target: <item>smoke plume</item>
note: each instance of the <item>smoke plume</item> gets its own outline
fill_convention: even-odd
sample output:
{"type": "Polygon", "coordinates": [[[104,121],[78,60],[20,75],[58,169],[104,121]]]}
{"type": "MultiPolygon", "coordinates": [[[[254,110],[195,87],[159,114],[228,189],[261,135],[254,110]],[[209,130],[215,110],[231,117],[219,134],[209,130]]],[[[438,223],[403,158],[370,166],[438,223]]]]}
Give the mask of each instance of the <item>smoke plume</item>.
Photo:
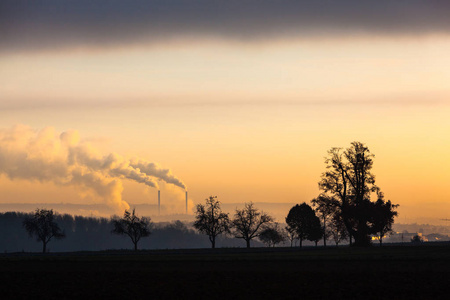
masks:
{"type": "Polygon", "coordinates": [[[122,180],[126,179],[141,183],[151,187],[158,188],[158,180],[184,189],[186,186],[167,169],[163,169],[156,164],[140,159],[134,158],[130,159],[114,153],[103,155],[89,144],[80,140],[79,132],[72,130],[59,133],[54,128],[50,127],[37,131],[23,125],[19,125],[8,129],[0,129],[0,174],[4,174],[12,180],[16,179],[35,180],[42,182],[51,182],[64,186],[76,186],[84,190],[92,191],[108,205],[114,208],[119,212],[129,208],[128,203],[122,200],[122,180]]]}

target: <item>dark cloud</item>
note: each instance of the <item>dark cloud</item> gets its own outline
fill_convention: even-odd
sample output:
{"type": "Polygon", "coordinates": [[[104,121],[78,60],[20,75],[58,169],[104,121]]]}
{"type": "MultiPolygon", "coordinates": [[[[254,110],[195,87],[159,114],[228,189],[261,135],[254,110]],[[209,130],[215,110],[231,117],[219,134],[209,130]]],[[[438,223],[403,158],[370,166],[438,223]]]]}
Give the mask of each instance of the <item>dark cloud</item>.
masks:
{"type": "Polygon", "coordinates": [[[157,0],[153,1],[143,0],[32,0],[28,1],[14,0],[1,0],[0,5],[0,51],[56,49],[69,47],[103,47],[145,43],[155,43],[172,39],[193,37],[231,39],[243,41],[261,40],[279,38],[362,34],[373,35],[418,35],[450,32],[450,0],[382,0],[372,1],[350,0],[289,0],[285,1],[267,0],[157,0]]]}

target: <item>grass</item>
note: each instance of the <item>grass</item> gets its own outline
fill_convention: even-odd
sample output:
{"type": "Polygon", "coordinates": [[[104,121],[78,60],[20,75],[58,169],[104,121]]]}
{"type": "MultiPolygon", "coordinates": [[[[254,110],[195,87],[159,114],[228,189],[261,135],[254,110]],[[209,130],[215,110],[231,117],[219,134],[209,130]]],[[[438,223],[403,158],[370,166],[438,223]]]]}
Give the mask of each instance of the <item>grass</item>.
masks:
{"type": "Polygon", "coordinates": [[[450,244],[412,246],[391,246],[362,248],[276,248],[272,249],[264,248],[247,249],[235,248],[176,250],[120,251],[85,252],[42,254],[19,253],[0,256],[0,281],[4,287],[2,299],[28,299],[34,295],[51,299],[81,298],[88,296],[96,298],[111,298],[202,299],[232,298],[237,299],[292,299],[296,298],[317,299],[448,299],[450,290],[450,244]]]}

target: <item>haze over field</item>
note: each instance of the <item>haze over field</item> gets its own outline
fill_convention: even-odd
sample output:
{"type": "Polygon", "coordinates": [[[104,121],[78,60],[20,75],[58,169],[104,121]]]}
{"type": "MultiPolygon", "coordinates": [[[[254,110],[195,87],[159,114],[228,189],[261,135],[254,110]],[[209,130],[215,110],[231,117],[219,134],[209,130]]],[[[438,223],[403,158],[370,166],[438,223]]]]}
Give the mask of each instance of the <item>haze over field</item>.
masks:
{"type": "Polygon", "coordinates": [[[352,141],[363,141],[375,155],[373,173],[387,199],[400,205],[398,222],[411,223],[423,219],[432,224],[444,224],[450,210],[449,174],[450,124],[450,4],[446,1],[304,1],[126,1],[24,1],[5,0],[0,5],[0,203],[56,203],[103,204],[121,210],[129,204],[156,204],[158,187],[170,213],[184,213],[184,188],[189,189],[190,207],[214,194],[224,203],[264,202],[273,203],[301,203],[317,196],[320,176],[325,170],[324,158],[331,147],[348,147],[352,141]]]}

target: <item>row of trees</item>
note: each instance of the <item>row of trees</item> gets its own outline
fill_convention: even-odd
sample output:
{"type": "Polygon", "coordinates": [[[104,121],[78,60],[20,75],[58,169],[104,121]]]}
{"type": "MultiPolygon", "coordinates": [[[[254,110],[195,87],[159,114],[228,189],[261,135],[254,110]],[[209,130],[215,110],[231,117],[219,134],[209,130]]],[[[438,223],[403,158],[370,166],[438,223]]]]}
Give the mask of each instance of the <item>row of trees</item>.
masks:
{"type": "MultiPolygon", "coordinates": [[[[47,244],[53,239],[62,239],[66,237],[65,231],[63,231],[55,221],[55,214],[53,210],[41,209],[37,209],[32,216],[26,217],[23,222],[23,226],[31,237],[36,237],[37,242],[42,242],[42,250],[45,254],[47,250],[47,244]]],[[[119,235],[125,235],[130,238],[134,246],[134,250],[137,251],[138,247],[138,243],[141,239],[141,238],[149,236],[151,232],[152,223],[149,217],[138,217],[135,213],[134,208],[132,212],[125,210],[123,218],[113,217],[112,222],[114,227],[111,233],[119,235]]]]}
{"type": "Polygon", "coordinates": [[[229,216],[220,210],[220,204],[216,197],[211,196],[206,201],[205,205],[201,204],[197,205],[196,220],[193,226],[209,237],[212,247],[215,248],[215,239],[220,234],[231,234],[238,238],[245,239],[248,248],[252,239],[258,237],[270,244],[274,244],[285,236],[292,242],[297,238],[300,242],[300,247],[305,239],[316,242],[323,238],[324,246],[329,238],[333,239],[337,245],[342,241],[348,239],[351,245],[362,246],[368,246],[371,242],[371,237],[376,236],[381,244],[384,236],[392,231],[392,226],[397,215],[396,206],[389,200],[385,200],[383,192],[375,183],[375,177],[371,172],[374,156],[362,142],[353,142],[348,149],[331,148],[325,160],[327,170],[322,175],[319,183],[320,195],[311,201],[315,211],[305,203],[292,207],[286,219],[287,226],[284,231],[268,226],[273,220],[270,216],[257,210],[252,203],[246,204],[244,209],[236,211],[234,218],[230,220],[229,216]],[[373,194],[377,200],[372,202],[373,194]]]}
{"type": "Polygon", "coordinates": [[[265,225],[273,221],[273,218],[264,212],[260,212],[254,207],[253,203],[246,203],[244,209],[236,211],[234,218],[230,219],[228,214],[223,212],[220,207],[220,202],[218,201],[216,196],[210,196],[204,205],[199,203],[197,206],[196,219],[193,225],[198,231],[207,235],[211,243],[211,247],[215,249],[217,236],[221,234],[233,234],[236,238],[245,239],[247,248],[249,248],[251,240],[259,236],[265,228],[265,225]]]}
{"type": "MultiPolygon", "coordinates": [[[[65,234],[65,238],[59,241],[52,237],[46,248],[46,252],[89,251],[98,251],[108,249],[119,249],[132,248],[133,244],[130,238],[126,235],[112,235],[111,232],[114,228],[114,220],[122,218],[123,214],[117,217],[109,218],[74,216],[55,212],[53,220],[59,227],[61,232],[65,234]]],[[[141,238],[138,243],[139,249],[185,249],[209,247],[210,243],[207,237],[196,230],[190,224],[178,221],[155,223],[150,225],[151,238],[141,238]]],[[[43,246],[41,241],[37,244],[35,236],[30,239],[23,225],[25,219],[34,217],[35,211],[30,213],[10,212],[0,213],[0,252],[42,251],[43,246]]],[[[224,247],[245,247],[245,242],[226,236],[220,236],[217,243],[224,247]]],[[[140,217],[138,208],[135,213],[140,217]]],[[[259,240],[255,245],[261,246],[259,240]]]]}
{"type": "MultiPolygon", "coordinates": [[[[149,236],[151,232],[155,234],[156,247],[163,242],[167,247],[203,247],[199,243],[202,239],[179,220],[162,228],[162,224],[154,225],[149,218],[139,218],[134,211],[125,211],[123,218],[115,217],[109,220],[102,218],[95,218],[73,217],[69,215],[55,215],[52,210],[38,209],[33,215],[22,214],[25,219],[22,223],[31,236],[35,236],[43,246],[42,250],[46,253],[47,243],[53,239],[61,239],[66,237],[66,232],[60,229],[56,221],[62,222],[64,228],[69,230],[70,243],[79,245],[88,243],[91,247],[93,242],[101,247],[118,245],[104,235],[108,232],[128,236],[137,250],[139,241],[143,238],[149,236]],[[181,240],[185,240],[184,246],[180,245],[181,240]],[[197,241],[192,245],[193,239],[197,241]]],[[[221,213],[220,204],[216,197],[210,197],[207,201],[209,208],[205,205],[201,205],[202,227],[206,230],[201,232],[214,235],[209,240],[213,247],[221,229],[228,228],[221,233],[230,233],[235,225],[242,230],[233,232],[235,236],[244,240],[249,248],[250,241],[255,237],[270,247],[289,240],[292,247],[295,240],[299,240],[300,248],[304,239],[318,243],[323,236],[325,246],[327,239],[323,232],[329,232],[337,245],[347,237],[345,227],[339,222],[335,222],[335,218],[329,218],[333,221],[326,228],[321,224],[313,209],[305,203],[292,207],[286,219],[287,226],[281,227],[279,223],[267,222],[267,214],[262,213],[263,218],[258,218],[259,213],[252,203],[246,205],[244,209],[236,212],[236,222],[229,221],[228,214],[221,213]],[[213,210],[216,214],[216,218],[211,217],[213,210]],[[223,221],[228,219],[228,223],[223,221]]],[[[8,225],[14,223],[13,216],[20,218],[20,214],[7,214],[3,216],[11,215],[8,225]]],[[[223,237],[220,242],[230,246],[230,239],[223,237]]],[[[320,206],[316,206],[316,212],[320,210],[320,206]]]]}
{"type": "MultiPolygon", "coordinates": [[[[276,227],[262,227],[273,219],[266,214],[258,212],[251,204],[246,205],[246,209],[238,212],[234,223],[240,230],[236,237],[244,239],[247,243],[247,247],[250,247],[250,240],[259,236],[262,232],[265,239],[262,241],[271,245],[276,238],[270,235],[270,230],[274,230],[275,234],[280,234],[276,227]]],[[[23,222],[23,226],[31,237],[35,237],[37,241],[42,243],[42,251],[47,253],[47,244],[53,239],[62,239],[66,237],[65,231],[61,229],[55,220],[56,215],[53,210],[41,209],[37,209],[33,214],[26,217],[23,222]]],[[[138,250],[138,244],[141,239],[150,236],[153,226],[150,218],[137,216],[135,210],[131,211],[125,210],[123,218],[113,217],[111,223],[113,227],[111,233],[129,237],[134,246],[134,250],[138,250]]],[[[225,231],[229,233],[231,226],[228,219],[228,215],[221,212],[220,205],[215,196],[210,198],[208,202],[208,209],[201,205],[199,206],[203,208],[203,220],[199,222],[194,223],[194,227],[198,229],[200,232],[207,233],[214,249],[217,236],[225,231]],[[198,226],[202,222],[205,226],[201,228],[198,226]]],[[[186,227],[180,222],[176,222],[174,226],[181,227],[186,227]]],[[[279,239],[275,244],[283,241],[284,239],[279,239]]]]}
{"type": "MultiPolygon", "coordinates": [[[[359,142],[353,142],[348,149],[333,148],[328,152],[328,156],[325,161],[327,170],[323,173],[318,186],[322,192],[319,196],[311,201],[314,208],[305,203],[292,207],[286,218],[287,226],[283,229],[276,224],[271,216],[255,208],[252,202],[246,203],[243,209],[236,209],[233,219],[221,210],[220,203],[215,196],[210,196],[205,203],[197,205],[196,218],[193,225],[199,232],[207,235],[214,249],[216,245],[216,238],[222,234],[231,235],[236,238],[245,240],[248,248],[252,239],[258,238],[265,243],[273,246],[285,240],[290,240],[292,244],[298,238],[301,247],[305,239],[317,243],[323,238],[324,246],[329,238],[333,239],[337,245],[345,239],[349,239],[351,245],[364,246],[370,245],[371,236],[377,236],[381,245],[383,237],[392,230],[392,226],[398,205],[393,205],[390,200],[385,200],[380,188],[375,185],[375,177],[371,172],[374,156],[365,145],[359,142]],[[376,201],[371,200],[372,194],[376,194],[376,201]]],[[[37,210],[32,218],[28,218],[22,223],[31,236],[36,236],[38,241],[42,241],[44,253],[47,244],[52,238],[59,239],[66,237],[53,220],[53,210],[37,210]]],[[[142,238],[150,235],[152,224],[150,218],[137,217],[134,210],[130,212],[126,210],[123,217],[113,219],[114,228],[111,233],[129,236],[137,251],[138,243],[142,238]]]]}
{"type": "MultiPolygon", "coordinates": [[[[283,229],[279,223],[274,222],[271,216],[255,208],[253,203],[246,203],[244,209],[237,209],[232,219],[221,210],[220,203],[215,196],[211,196],[202,204],[197,205],[196,220],[193,225],[199,232],[208,236],[212,248],[216,248],[216,238],[222,234],[245,240],[248,248],[252,239],[257,238],[268,246],[273,246],[286,241],[290,241],[291,247],[297,239],[301,248],[304,240],[315,242],[316,246],[321,239],[326,247],[326,240],[333,239],[336,245],[350,237],[342,218],[333,199],[322,195],[312,201],[313,207],[305,203],[295,205],[290,210],[286,218],[286,225],[283,229]]],[[[385,219],[389,213],[382,201],[376,200],[373,213],[373,226],[380,225],[380,227],[373,229],[373,236],[377,237],[381,244],[383,236],[390,232],[393,219],[385,219]]]]}

